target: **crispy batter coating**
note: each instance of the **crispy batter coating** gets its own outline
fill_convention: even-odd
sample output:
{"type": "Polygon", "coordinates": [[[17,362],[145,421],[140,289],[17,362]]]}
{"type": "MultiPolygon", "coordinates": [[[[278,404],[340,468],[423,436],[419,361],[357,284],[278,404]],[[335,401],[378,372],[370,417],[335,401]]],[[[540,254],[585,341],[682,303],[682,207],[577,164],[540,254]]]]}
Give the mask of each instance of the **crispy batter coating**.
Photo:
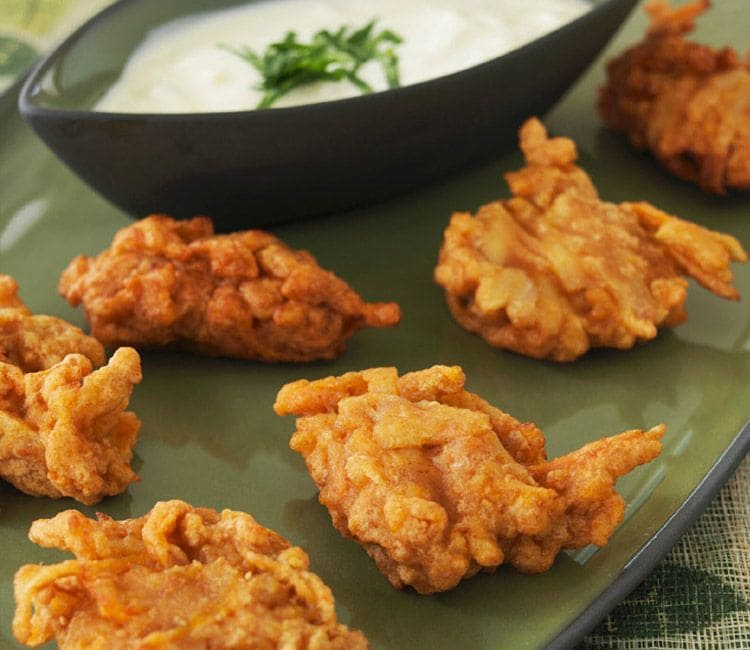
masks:
{"type": "Polygon", "coordinates": [[[655,338],[658,328],[677,325],[686,319],[684,308],[688,285],[682,275],[688,275],[722,298],[739,299],[739,295],[732,285],[731,261],[747,261],[747,256],[736,238],[710,230],[669,215],[646,203],[611,204],[600,199],[588,175],[576,165],[576,145],[568,138],[548,138],[543,124],[532,118],[521,127],[520,138],[527,166],[505,176],[514,198],[481,206],[475,216],[456,212],[447,227],[434,278],[444,288],[451,314],[463,327],[484,337],[491,345],[534,357],[563,362],[574,360],[592,347],[630,348],[638,341],[655,338]]]}
{"type": "Polygon", "coordinates": [[[728,188],[750,189],[750,56],[743,62],[736,51],[729,47],[718,49],[686,40],[683,35],[694,30],[694,19],[710,6],[709,0],[697,0],[673,9],[667,0],[653,0],[646,8],[651,18],[651,25],[644,41],[626,51],[608,64],[608,82],[599,92],[599,110],[604,120],[613,128],[626,133],[631,143],[638,149],[647,149],[674,175],[697,184],[706,192],[724,194],[728,188]]]}
{"type": "Polygon", "coordinates": [[[87,335],[80,329],[59,318],[43,315],[33,315],[18,295],[18,286],[15,280],[8,275],[0,274],[0,362],[10,363],[19,367],[25,372],[34,372],[47,369],[62,360],[67,354],[76,353],[84,354],[95,366],[103,365],[105,358],[104,348],[96,339],[87,335]]]}
{"type": "Polygon", "coordinates": [[[505,562],[527,573],[548,570],[561,549],[604,544],[623,517],[624,501],[613,489],[617,478],[660,454],[663,424],[648,431],[634,430],[595,442],[549,463],[545,458],[543,433],[533,424],[523,424],[463,388],[465,377],[460,367],[436,366],[399,377],[395,368],[377,368],[311,382],[301,380],[282,387],[273,409],[280,415],[301,414],[289,446],[303,455],[310,473],[320,490],[320,502],[327,507],[337,530],[361,543],[388,580],[398,589],[407,585],[424,594],[446,590],[481,570],[490,572],[505,562]]]}
{"type": "Polygon", "coordinates": [[[271,361],[304,361],[333,358],[343,351],[350,336],[364,326],[385,327],[398,324],[401,311],[396,303],[367,303],[342,280],[321,268],[307,251],[294,251],[270,234],[256,230],[216,236],[210,219],[203,217],[180,221],[156,214],[119,231],[110,249],[93,258],[79,256],[72,261],[61,277],[59,290],[74,307],[82,302],[94,335],[105,343],[152,347],[175,345],[205,354],[271,361]]]}
{"type": "Polygon", "coordinates": [[[319,577],[309,571],[309,559],[301,548],[291,546],[283,537],[260,525],[247,513],[225,510],[220,513],[175,500],[157,503],[144,517],[117,521],[99,513],[97,522],[72,509],[33,523],[28,537],[37,544],[73,552],[77,558],[49,566],[27,564],[16,573],[14,584],[17,607],[13,623],[13,632],[20,642],[33,646],[56,638],[60,648],[245,648],[295,650],[358,650],[370,647],[362,633],[337,623],[332,593],[319,577]]]}
{"type": "Polygon", "coordinates": [[[80,354],[70,354],[47,370],[24,374],[17,366],[0,362],[0,476],[27,494],[57,498],[67,496],[86,504],[96,503],[105,496],[121,493],[137,477],[129,465],[140,424],[139,419],[131,412],[125,412],[133,385],[141,381],[140,358],[133,348],[119,348],[107,365],[92,371],[91,360],[80,354]]]}

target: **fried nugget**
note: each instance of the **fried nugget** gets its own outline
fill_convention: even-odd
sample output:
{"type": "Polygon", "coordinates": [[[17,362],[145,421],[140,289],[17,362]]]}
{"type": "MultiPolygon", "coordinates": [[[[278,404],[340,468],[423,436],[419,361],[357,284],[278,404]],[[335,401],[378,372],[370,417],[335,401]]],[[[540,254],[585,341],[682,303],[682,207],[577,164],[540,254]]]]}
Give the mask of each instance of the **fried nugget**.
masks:
{"type": "Polygon", "coordinates": [[[366,326],[385,327],[398,324],[401,311],[396,303],[367,303],[341,279],[319,267],[309,252],[292,250],[274,236],[258,230],[215,236],[210,219],[203,217],[180,221],[156,214],[119,231],[111,247],[96,257],[76,257],[62,274],[59,290],[73,307],[82,302],[94,335],[104,343],[142,347],[180,346],[203,354],[269,361],[305,361],[334,358],[344,350],[347,340],[358,330],[366,326]]]}
{"type": "Polygon", "coordinates": [[[10,363],[19,367],[25,372],[33,372],[47,369],[62,360],[68,353],[82,353],[96,366],[103,365],[105,358],[104,348],[96,339],[87,335],[80,329],[59,318],[43,315],[33,315],[18,295],[18,286],[15,280],[8,275],[0,274],[0,362],[10,363]]]}
{"type": "Polygon", "coordinates": [[[57,498],[67,496],[86,504],[96,503],[105,496],[121,493],[137,477],[129,465],[140,424],[139,418],[130,412],[125,412],[133,385],[141,381],[140,358],[133,348],[119,348],[106,366],[93,370],[91,361],[81,354],[70,354],[47,370],[25,374],[15,365],[0,362],[0,477],[27,494],[57,498]]]}
{"type": "Polygon", "coordinates": [[[303,380],[283,386],[273,407],[278,415],[301,414],[289,446],[304,456],[310,474],[320,489],[320,502],[327,507],[337,530],[361,543],[394,587],[411,586],[422,595],[447,590],[481,570],[490,572],[505,562],[531,574],[549,569],[561,549],[605,544],[624,514],[624,500],[612,490],[617,478],[660,454],[663,424],[648,431],[634,430],[594,442],[566,456],[547,462],[543,434],[534,424],[523,424],[464,389],[465,376],[459,367],[436,366],[399,377],[395,368],[377,368],[311,382],[303,380]]]}
{"type": "Polygon", "coordinates": [[[624,203],[617,205],[601,200],[588,175],[576,165],[576,145],[568,138],[548,138],[543,124],[532,118],[521,127],[520,138],[527,165],[519,171],[504,175],[514,197],[482,206],[475,215],[455,212],[446,231],[433,278],[443,287],[451,313],[463,327],[484,337],[491,345],[534,357],[562,362],[574,360],[593,347],[631,348],[636,342],[655,338],[658,328],[674,326],[686,320],[687,274],[720,297],[735,300],[740,296],[732,284],[731,261],[747,261],[747,255],[735,237],[709,230],[669,215],[646,203],[624,203]]]}
{"type": "Polygon", "coordinates": [[[268,648],[324,650],[361,650],[369,647],[364,635],[337,622],[332,594],[319,577],[309,571],[309,559],[301,548],[291,546],[282,536],[262,526],[246,513],[228,510],[219,513],[175,500],[157,503],[145,517],[116,521],[100,513],[96,522],[71,509],[52,518],[34,521],[28,537],[38,545],[71,551],[77,558],[49,566],[25,565],[16,574],[14,583],[17,606],[12,628],[17,640],[35,646],[55,638],[62,649],[98,647],[117,648],[268,648]]]}
{"type": "Polygon", "coordinates": [[[677,177],[696,183],[706,192],[724,194],[728,188],[750,189],[750,56],[743,62],[735,50],[729,47],[718,49],[686,40],[683,35],[694,30],[694,19],[710,6],[709,0],[697,0],[673,9],[666,0],[654,0],[645,7],[652,20],[645,40],[608,63],[608,83],[599,90],[599,110],[604,121],[612,128],[625,132],[634,147],[649,150],[661,164],[677,177]]]}

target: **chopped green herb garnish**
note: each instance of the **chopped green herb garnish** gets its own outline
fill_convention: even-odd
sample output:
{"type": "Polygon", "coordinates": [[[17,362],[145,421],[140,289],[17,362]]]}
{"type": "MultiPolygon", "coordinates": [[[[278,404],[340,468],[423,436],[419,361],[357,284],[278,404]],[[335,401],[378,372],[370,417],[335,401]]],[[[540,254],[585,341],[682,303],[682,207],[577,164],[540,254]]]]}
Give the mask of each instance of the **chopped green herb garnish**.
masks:
{"type": "Polygon", "coordinates": [[[262,79],[259,88],[266,92],[256,108],[268,108],[281,97],[297,87],[319,81],[339,81],[346,80],[353,84],[364,94],[373,92],[373,88],[357,74],[365,63],[374,60],[381,64],[389,88],[399,87],[398,58],[393,48],[403,41],[397,34],[387,29],[374,34],[375,20],[354,31],[344,25],[335,32],[323,30],[316,33],[310,43],[300,43],[294,30],[287,33],[283,40],[270,44],[261,56],[248,47],[240,48],[224,47],[229,51],[246,60],[260,72],[262,79]]]}

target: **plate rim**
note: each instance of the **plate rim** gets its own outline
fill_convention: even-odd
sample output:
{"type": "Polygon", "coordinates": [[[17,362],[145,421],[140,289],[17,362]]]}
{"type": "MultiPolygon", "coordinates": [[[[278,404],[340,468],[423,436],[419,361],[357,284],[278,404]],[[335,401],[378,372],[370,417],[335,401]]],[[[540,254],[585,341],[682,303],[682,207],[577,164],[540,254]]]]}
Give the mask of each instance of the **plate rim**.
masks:
{"type": "Polygon", "coordinates": [[[561,650],[575,646],[590,632],[651,573],[656,566],[679,541],[708,506],[750,451],[750,417],[695,488],[662,525],[634,554],[617,577],[545,646],[547,650],[561,650]]]}

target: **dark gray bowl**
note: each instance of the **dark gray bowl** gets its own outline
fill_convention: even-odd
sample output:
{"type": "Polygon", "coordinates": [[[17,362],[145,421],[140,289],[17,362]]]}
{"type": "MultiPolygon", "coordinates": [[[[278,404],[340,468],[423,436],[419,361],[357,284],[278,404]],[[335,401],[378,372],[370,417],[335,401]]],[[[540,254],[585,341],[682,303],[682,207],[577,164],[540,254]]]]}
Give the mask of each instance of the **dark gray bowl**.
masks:
{"type": "Polygon", "coordinates": [[[222,229],[243,227],[339,210],[391,196],[487,159],[515,141],[517,128],[525,118],[546,111],[577,78],[615,32],[637,0],[592,0],[592,10],[573,22],[521,48],[467,70],[411,86],[351,99],[274,110],[193,114],[133,114],[96,112],[89,110],[120,73],[128,57],[150,29],[179,16],[242,3],[236,0],[123,0],[90,20],[34,68],[20,94],[20,112],[46,144],[100,194],[135,216],[162,211],[182,218],[200,213],[211,215],[222,229]]]}

